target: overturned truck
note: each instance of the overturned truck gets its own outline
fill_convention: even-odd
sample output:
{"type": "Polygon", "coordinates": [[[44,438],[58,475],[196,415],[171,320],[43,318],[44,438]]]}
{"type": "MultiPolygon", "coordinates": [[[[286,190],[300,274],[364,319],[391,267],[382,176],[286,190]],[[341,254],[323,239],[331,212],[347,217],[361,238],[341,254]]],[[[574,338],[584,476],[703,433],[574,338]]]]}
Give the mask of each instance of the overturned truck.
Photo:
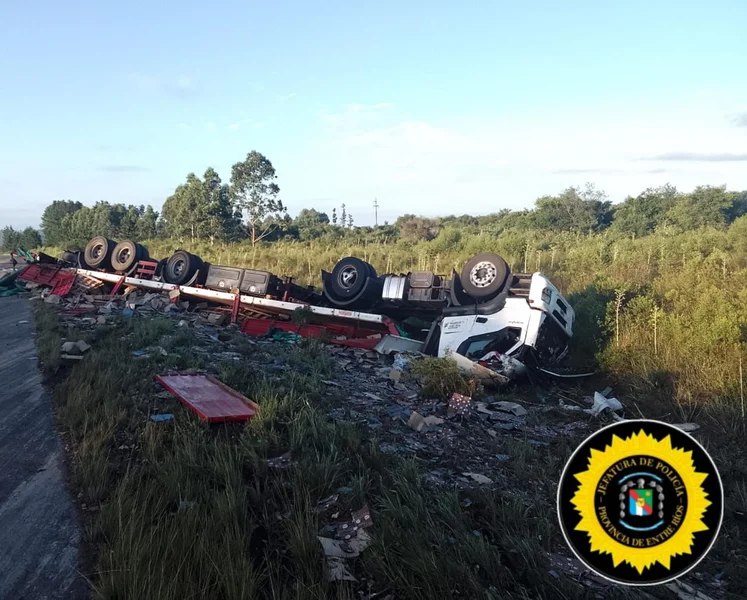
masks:
{"type": "Polygon", "coordinates": [[[574,310],[558,290],[543,273],[513,273],[502,256],[485,252],[468,260],[459,273],[455,270],[448,276],[426,271],[379,275],[371,264],[354,256],[340,259],[331,270],[321,272],[321,288],[299,285],[294,279],[259,270],[212,264],[185,250],[178,250],[166,259],[152,259],[146,247],[131,240],[117,242],[101,236],[91,239],[84,251],[64,254],[63,260],[82,274],[114,284],[116,292],[121,285],[173,292],[232,307],[233,320],[241,320],[242,331],[257,334],[276,326],[302,335],[355,337],[394,350],[410,350],[436,356],[452,356],[462,362],[466,359],[503,375],[519,372],[526,366],[552,367],[565,357],[573,330],[574,310]],[[303,325],[292,316],[300,309],[303,315],[303,325]]]}

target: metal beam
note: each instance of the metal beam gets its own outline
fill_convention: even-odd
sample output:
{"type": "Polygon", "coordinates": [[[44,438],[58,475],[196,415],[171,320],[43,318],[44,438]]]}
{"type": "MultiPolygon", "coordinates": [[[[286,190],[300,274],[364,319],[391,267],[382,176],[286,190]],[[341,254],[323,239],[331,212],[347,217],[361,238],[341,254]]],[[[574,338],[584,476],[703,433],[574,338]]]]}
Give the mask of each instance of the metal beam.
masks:
{"type": "MultiPolygon", "coordinates": [[[[299,303],[283,301],[246,295],[239,295],[241,306],[261,307],[264,312],[279,315],[289,315],[299,308],[307,309],[313,314],[324,317],[386,325],[388,319],[384,316],[376,314],[325,307],[321,307],[299,303]]],[[[179,290],[181,294],[219,303],[233,305],[235,301],[236,295],[229,292],[223,292],[190,286],[184,286],[130,277],[125,277],[123,283],[127,285],[150,290],[163,291],[179,290]]],[[[78,274],[115,284],[123,279],[121,275],[84,269],[75,269],[78,274]]]]}

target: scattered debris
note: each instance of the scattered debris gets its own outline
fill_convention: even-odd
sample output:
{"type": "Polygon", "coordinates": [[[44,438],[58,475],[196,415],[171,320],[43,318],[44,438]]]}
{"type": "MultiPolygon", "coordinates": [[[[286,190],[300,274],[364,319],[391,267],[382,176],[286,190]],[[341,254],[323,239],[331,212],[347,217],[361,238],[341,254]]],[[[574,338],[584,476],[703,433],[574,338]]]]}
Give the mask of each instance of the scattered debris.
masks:
{"type": "Polygon", "coordinates": [[[359,511],[352,511],[350,520],[340,523],[334,523],[326,526],[321,529],[333,533],[334,537],[317,536],[323,550],[327,562],[328,576],[329,581],[356,581],[348,569],[348,565],[344,560],[357,558],[370,544],[372,540],[366,529],[373,525],[368,507],[364,505],[359,511]]]}
{"type": "Polygon", "coordinates": [[[336,539],[319,536],[317,536],[319,541],[322,546],[325,556],[337,558],[355,558],[370,545],[371,539],[363,528],[359,528],[349,539],[336,539]]]}
{"type": "Polygon", "coordinates": [[[614,413],[623,409],[623,406],[617,398],[607,398],[599,392],[594,392],[594,401],[593,406],[584,412],[597,416],[607,409],[614,413]]]}
{"type": "Polygon", "coordinates": [[[226,323],[228,319],[227,315],[223,313],[213,312],[207,314],[207,319],[208,323],[214,326],[218,326],[222,325],[226,323]]]}
{"type": "Polygon", "coordinates": [[[92,347],[88,343],[83,340],[79,340],[77,343],[77,347],[80,352],[84,353],[90,349],[92,347]]]}
{"type": "Polygon", "coordinates": [[[332,557],[327,557],[328,579],[330,581],[358,581],[350,572],[347,568],[346,564],[343,559],[332,557]]]}
{"type": "Polygon", "coordinates": [[[170,421],[174,419],[174,415],[171,413],[163,413],[159,414],[154,414],[150,416],[150,420],[154,422],[161,422],[170,421]]]}
{"type": "Polygon", "coordinates": [[[288,468],[292,465],[291,456],[291,452],[287,452],[277,457],[267,459],[267,466],[270,468],[279,469],[283,469],[288,468]]]}
{"type": "Polygon", "coordinates": [[[190,500],[180,499],[179,504],[177,510],[178,512],[182,512],[188,510],[197,506],[197,502],[190,500]]]}
{"type": "Polygon", "coordinates": [[[393,335],[384,335],[374,348],[375,351],[381,354],[386,355],[393,353],[412,352],[420,352],[424,343],[420,341],[393,335]]]}
{"type": "Polygon", "coordinates": [[[417,432],[425,432],[430,430],[439,425],[444,424],[444,419],[434,416],[430,416],[424,417],[416,411],[413,411],[410,415],[407,425],[417,432]]]}
{"type": "Polygon", "coordinates": [[[457,353],[453,353],[449,355],[450,359],[456,362],[461,371],[481,382],[484,386],[489,387],[501,386],[509,381],[508,377],[471,360],[457,353]]]}
{"type": "Polygon", "coordinates": [[[678,600],[713,600],[711,597],[697,590],[691,586],[679,580],[675,580],[664,585],[665,587],[674,593],[678,600]]]}
{"type": "Polygon", "coordinates": [[[479,473],[466,472],[461,474],[470,478],[476,482],[481,485],[492,484],[493,480],[479,473]]]}
{"type": "Polygon", "coordinates": [[[527,416],[527,410],[522,406],[515,402],[500,401],[490,405],[499,411],[508,412],[516,416],[527,416]]]}
{"type": "Polygon", "coordinates": [[[467,396],[454,392],[449,400],[448,409],[448,416],[461,415],[465,415],[469,413],[471,402],[471,398],[467,396]]]}
{"type": "Polygon", "coordinates": [[[681,423],[679,424],[673,424],[674,427],[676,427],[685,432],[690,433],[700,430],[700,425],[695,423],[681,423]]]}

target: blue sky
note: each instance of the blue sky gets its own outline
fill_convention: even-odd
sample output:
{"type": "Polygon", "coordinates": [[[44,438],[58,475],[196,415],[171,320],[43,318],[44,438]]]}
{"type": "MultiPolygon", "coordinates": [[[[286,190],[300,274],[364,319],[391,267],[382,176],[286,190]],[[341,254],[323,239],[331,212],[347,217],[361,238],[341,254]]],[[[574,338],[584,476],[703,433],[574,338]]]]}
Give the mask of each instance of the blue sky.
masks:
{"type": "Polygon", "coordinates": [[[54,199],[69,198],[91,204],[97,200],[159,206],[188,173],[214,166],[227,182],[231,166],[254,148],[269,157],[277,171],[282,198],[293,215],[306,206],[329,212],[344,202],[359,224],[373,224],[373,199],[378,197],[380,222],[406,212],[423,214],[482,213],[530,206],[537,197],[591,181],[614,201],[669,181],[685,191],[699,184],[728,185],[730,189],[747,189],[747,80],[745,76],[747,5],[743,1],[681,2],[404,2],[158,2],[28,1],[4,0],[0,6],[0,225],[38,225],[43,208],[54,199]]]}

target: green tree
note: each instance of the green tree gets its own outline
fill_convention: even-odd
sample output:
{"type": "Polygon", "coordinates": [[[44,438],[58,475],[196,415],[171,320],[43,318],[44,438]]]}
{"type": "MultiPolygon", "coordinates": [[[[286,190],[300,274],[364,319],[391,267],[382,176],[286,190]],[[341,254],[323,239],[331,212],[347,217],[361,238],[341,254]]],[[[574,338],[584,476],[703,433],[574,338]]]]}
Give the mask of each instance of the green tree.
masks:
{"type": "Polygon", "coordinates": [[[311,209],[302,209],[292,223],[298,231],[298,235],[301,240],[310,240],[320,237],[325,233],[330,222],[328,215],[324,212],[320,212],[313,208],[311,209]]]}
{"type": "Polygon", "coordinates": [[[181,240],[188,239],[192,241],[204,236],[208,206],[203,183],[194,173],[189,173],[185,183],[178,186],[173,193],[164,203],[162,210],[162,217],[167,235],[181,240]]]}
{"type": "Polygon", "coordinates": [[[148,205],[142,212],[137,224],[137,240],[150,240],[155,239],[158,235],[158,220],[159,214],[154,210],[152,206],[148,205]]]}
{"type": "Polygon", "coordinates": [[[1,249],[7,252],[14,250],[20,245],[21,237],[21,233],[10,226],[5,226],[0,233],[0,236],[2,240],[1,249]]]}
{"type": "Polygon", "coordinates": [[[580,233],[587,233],[599,230],[609,225],[612,216],[611,209],[611,202],[607,201],[605,192],[598,190],[588,183],[583,190],[577,187],[570,187],[557,196],[545,196],[537,199],[532,216],[533,224],[542,229],[547,229],[557,231],[570,231],[580,233]]]}
{"type": "Polygon", "coordinates": [[[730,224],[737,219],[747,214],[747,191],[743,191],[736,194],[733,198],[731,207],[727,210],[727,220],[730,224]]]}
{"type": "Polygon", "coordinates": [[[280,187],[275,183],[276,173],[272,164],[267,158],[257,151],[252,151],[247,154],[246,159],[233,165],[231,178],[230,193],[233,204],[245,214],[252,245],[271,234],[276,227],[276,220],[281,218],[287,212],[278,196],[280,187]]]}
{"type": "Polygon", "coordinates": [[[636,197],[629,197],[622,203],[614,208],[614,214],[612,229],[628,235],[639,237],[653,232],[658,226],[664,222],[664,217],[676,202],[679,195],[675,187],[667,183],[665,186],[647,189],[636,197]]]}
{"type": "Polygon", "coordinates": [[[681,195],[667,213],[666,220],[673,226],[682,231],[687,231],[707,226],[721,228],[727,224],[730,211],[732,209],[736,194],[732,192],[727,192],[725,186],[698,186],[692,193],[681,195]]]}
{"type": "Polygon", "coordinates": [[[225,241],[238,239],[242,234],[241,214],[235,212],[231,202],[229,185],[223,183],[217,172],[212,168],[208,168],[203,176],[203,192],[206,205],[205,212],[205,232],[212,245],[217,238],[225,241]]]}
{"type": "Polygon", "coordinates": [[[20,245],[27,249],[38,248],[42,246],[42,239],[39,231],[32,227],[26,227],[20,234],[19,246],[20,245]]]}
{"type": "Polygon", "coordinates": [[[117,231],[118,236],[127,239],[138,239],[139,229],[139,223],[144,211],[144,206],[138,207],[131,205],[124,210],[117,231]]]}
{"type": "Polygon", "coordinates": [[[42,215],[41,224],[44,240],[47,245],[60,245],[64,244],[69,233],[64,229],[63,222],[65,217],[83,208],[82,203],[76,201],[66,200],[56,200],[46,207],[42,215]]]}

